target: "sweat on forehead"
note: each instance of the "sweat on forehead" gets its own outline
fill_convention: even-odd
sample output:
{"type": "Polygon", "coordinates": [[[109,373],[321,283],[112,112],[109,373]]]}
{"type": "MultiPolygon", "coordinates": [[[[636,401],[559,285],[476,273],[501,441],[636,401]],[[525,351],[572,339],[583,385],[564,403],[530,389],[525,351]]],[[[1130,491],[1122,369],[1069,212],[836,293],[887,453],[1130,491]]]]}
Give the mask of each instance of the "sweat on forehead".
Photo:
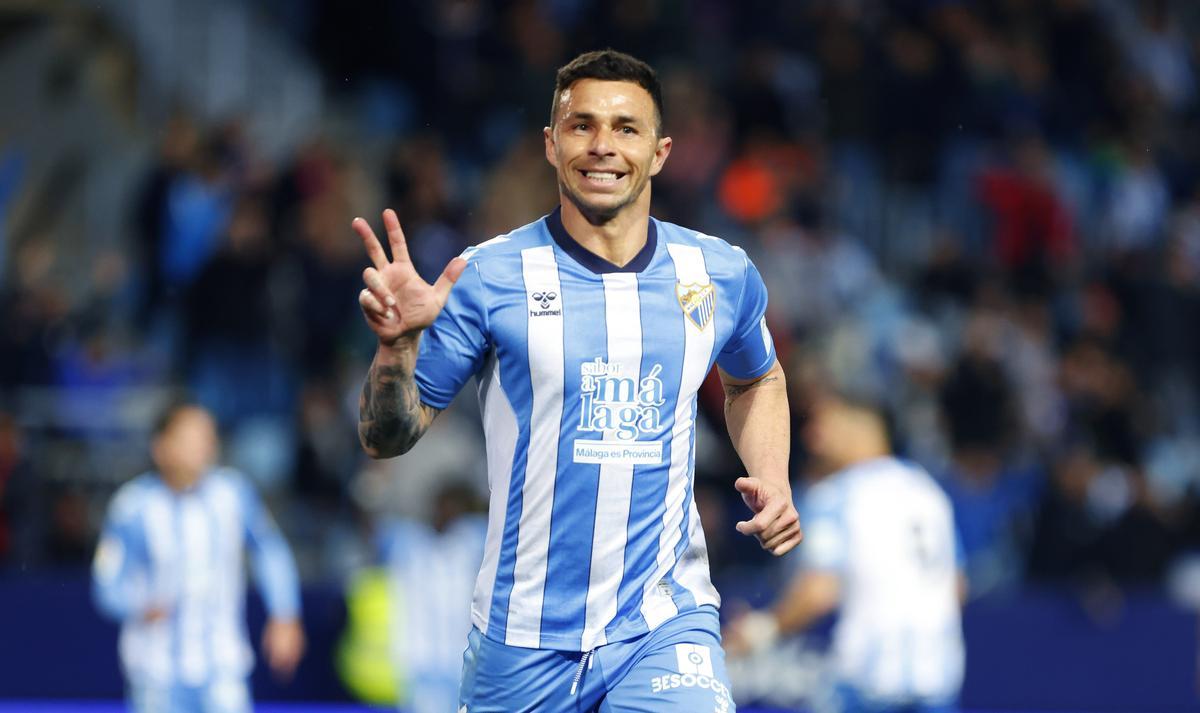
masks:
{"type": "Polygon", "coordinates": [[[641,87],[631,82],[603,80],[591,80],[583,79],[562,90],[556,99],[552,122],[578,117],[606,119],[627,122],[641,120],[650,125],[657,133],[661,133],[661,118],[651,96],[641,87]]]}

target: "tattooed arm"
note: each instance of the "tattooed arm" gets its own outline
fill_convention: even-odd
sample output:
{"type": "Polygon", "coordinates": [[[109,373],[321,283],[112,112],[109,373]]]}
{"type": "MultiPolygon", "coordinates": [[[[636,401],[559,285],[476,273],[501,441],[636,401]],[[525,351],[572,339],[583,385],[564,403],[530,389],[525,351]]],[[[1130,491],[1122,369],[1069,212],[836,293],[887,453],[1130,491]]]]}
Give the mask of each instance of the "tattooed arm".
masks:
{"type": "Polygon", "coordinates": [[[421,279],[409,259],[403,232],[394,211],[385,210],[383,216],[392,258],[388,258],[381,243],[365,220],[357,217],[351,225],[361,238],[372,263],[363,273],[365,286],[359,295],[359,303],[368,325],[379,338],[379,344],[360,397],[359,436],[364,449],[372,458],[387,458],[406,453],[423,434],[439,411],[422,403],[414,377],[420,336],[434,321],[444,306],[453,286],[467,265],[462,258],[454,258],[432,286],[421,279]]]}
{"type": "Polygon", "coordinates": [[[415,338],[410,346],[399,344],[392,347],[380,346],[364,383],[361,395],[358,430],[360,441],[367,454],[373,458],[388,458],[406,453],[422,436],[440,410],[422,403],[414,377],[417,350],[415,338]]]}
{"type": "Polygon", "coordinates": [[[790,417],[784,371],[777,361],[766,374],[754,380],[735,379],[724,371],[720,373],[726,396],[725,407],[727,427],[734,446],[749,476],[737,479],[735,486],[755,515],[750,520],[738,523],[737,528],[742,534],[754,535],[765,549],[778,556],[794,548],[801,538],[798,515],[792,502],[788,466],[790,450],[790,417]]]}

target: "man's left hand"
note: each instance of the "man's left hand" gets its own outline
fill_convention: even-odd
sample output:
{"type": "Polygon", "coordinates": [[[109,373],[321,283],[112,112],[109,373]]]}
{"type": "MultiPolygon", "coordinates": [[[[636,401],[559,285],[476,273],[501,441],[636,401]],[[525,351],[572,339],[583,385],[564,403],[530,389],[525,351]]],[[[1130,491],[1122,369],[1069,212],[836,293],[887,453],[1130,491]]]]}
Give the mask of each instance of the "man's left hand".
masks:
{"type": "Polygon", "coordinates": [[[745,503],[755,514],[750,520],[738,522],[735,527],[741,534],[754,536],[763,548],[778,557],[792,550],[803,538],[798,515],[789,493],[786,489],[752,476],[745,476],[735,481],[735,488],[740,492],[745,503]]]}
{"type": "Polygon", "coordinates": [[[299,620],[294,618],[273,618],[268,621],[263,633],[263,648],[268,664],[275,674],[286,681],[291,678],[303,654],[305,647],[305,637],[299,620]]]}

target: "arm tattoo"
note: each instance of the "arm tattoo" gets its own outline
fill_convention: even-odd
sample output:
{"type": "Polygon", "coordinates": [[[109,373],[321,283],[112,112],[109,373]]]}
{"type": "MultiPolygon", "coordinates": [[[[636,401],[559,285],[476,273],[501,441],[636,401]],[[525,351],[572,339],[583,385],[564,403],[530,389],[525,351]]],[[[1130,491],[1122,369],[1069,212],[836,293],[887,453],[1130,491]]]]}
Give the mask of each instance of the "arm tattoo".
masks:
{"type": "Polygon", "coordinates": [[[418,390],[411,369],[401,366],[386,366],[372,365],[364,384],[360,399],[360,410],[358,430],[361,443],[369,455],[375,458],[387,458],[405,453],[417,442],[438,411],[421,403],[418,390]]]}
{"type": "Polygon", "coordinates": [[[726,384],[725,387],[726,400],[732,400],[749,391],[769,383],[779,381],[778,377],[774,376],[768,376],[747,384],[726,384]]]}

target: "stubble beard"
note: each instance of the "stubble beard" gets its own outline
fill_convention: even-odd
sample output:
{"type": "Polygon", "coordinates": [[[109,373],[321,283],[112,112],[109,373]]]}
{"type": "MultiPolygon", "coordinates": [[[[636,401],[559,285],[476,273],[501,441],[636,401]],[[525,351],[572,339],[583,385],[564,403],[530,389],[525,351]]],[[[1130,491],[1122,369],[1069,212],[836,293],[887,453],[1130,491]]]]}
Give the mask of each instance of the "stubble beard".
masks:
{"type": "Polygon", "coordinates": [[[572,190],[560,176],[558,183],[561,194],[566,196],[579,211],[582,216],[593,226],[605,225],[615,219],[623,209],[635,202],[646,188],[646,184],[633,191],[623,200],[614,205],[601,207],[590,204],[572,190]]]}

